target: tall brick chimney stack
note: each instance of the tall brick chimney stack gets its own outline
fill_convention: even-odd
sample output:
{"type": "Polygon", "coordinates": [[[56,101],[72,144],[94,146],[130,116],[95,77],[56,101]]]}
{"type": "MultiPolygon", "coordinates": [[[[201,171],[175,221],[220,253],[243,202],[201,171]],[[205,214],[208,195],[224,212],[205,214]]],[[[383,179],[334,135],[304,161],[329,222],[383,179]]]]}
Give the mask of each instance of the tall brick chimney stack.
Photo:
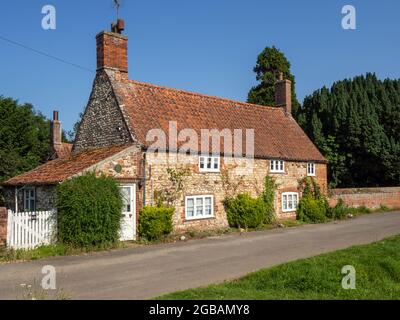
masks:
{"type": "Polygon", "coordinates": [[[119,20],[111,25],[111,32],[105,31],[101,32],[96,36],[97,48],[97,70],[109,69],[123,73],[127,75],[128,71],[128,59],[127,55],[128,45],[128,38],[121,33],[125,28],[125,22],[121,19],[117,19],[119,20]]]}
{"type": "Polygon", "coordinates": [[[58,146],[60,146],[62,144],[62,140],[61,123],[59,120],[59,112],[57,111],[53,111],[53,120],[51,123],[51,139],[52,147],[55,148],[58,146]]]}
{"type": "Polygon", "coordinates": [[[292,85],[291,81],[283,78],[283,74],[284,73],[280,72],[279,77],[279,79],[275,85],[275,100],[276,106],[281,107],[285,110],[286,115],[291,115],[292,113],[292,100],[291,85],[292,85]]]}

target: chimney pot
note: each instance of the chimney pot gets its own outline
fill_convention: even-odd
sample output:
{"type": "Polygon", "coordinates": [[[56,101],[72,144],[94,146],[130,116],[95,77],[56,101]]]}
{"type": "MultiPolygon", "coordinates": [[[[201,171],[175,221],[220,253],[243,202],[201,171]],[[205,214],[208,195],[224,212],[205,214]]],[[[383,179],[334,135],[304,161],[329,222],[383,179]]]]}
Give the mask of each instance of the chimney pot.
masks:
{"type": "Polygon", "coordinates": [[[58,121],[59,119],[59,112],[57,111],[53,111],[53,120],[58,121]]]}
{"type": "Polygon", "coordinates": [[[121,33],[125,30],[125,21],[122,19],[118,19],[117,24],[117,28],[120,34],[121,33]]]}

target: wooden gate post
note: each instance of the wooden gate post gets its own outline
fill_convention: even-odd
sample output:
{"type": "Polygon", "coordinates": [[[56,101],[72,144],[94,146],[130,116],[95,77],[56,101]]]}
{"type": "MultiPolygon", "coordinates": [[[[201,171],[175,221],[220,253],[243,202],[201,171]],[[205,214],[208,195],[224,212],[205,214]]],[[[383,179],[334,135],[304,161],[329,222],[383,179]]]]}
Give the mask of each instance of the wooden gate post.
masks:
{"type": "Polygon", "coordinates": [[[7,223],[8,213],[6,208],[4,207],[0,207],[0,246],[2,246],[6,245],[7,237],[7,223]]]}

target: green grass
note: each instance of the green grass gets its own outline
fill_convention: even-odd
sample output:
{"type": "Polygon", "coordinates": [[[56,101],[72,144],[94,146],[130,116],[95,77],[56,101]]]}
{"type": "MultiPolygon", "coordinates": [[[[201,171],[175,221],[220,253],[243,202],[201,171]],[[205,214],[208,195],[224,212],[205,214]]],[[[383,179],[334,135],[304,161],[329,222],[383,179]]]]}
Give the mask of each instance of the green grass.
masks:
{"type": "Polygon", "coordinates": [[[400,299],[400,235],[373,244],[355,247],[285,264],[256,272],[234,281],[226,282],[222,284],[179,292],[160,297],[159,299],[220,300],[255,299],[400,299]],[[353,265],[356,270],[356,290],[344,290],[341,285],[342,277],[341,270],[344,265],[353,265]]]}
{"type": "Polygon", "coordinates": [[[43,246],[30,250],[10,250],[3,248],[2,250],[0,247],[0,263],[37,260],[46,258],[51,257],[73,255],[78,255],[87,253],[117,249],[123,248],[127,246],[127,244],[120,242],[113,244],[107,244],[100,246],[78,248],[62,244],[58,244],[43,246]]]}

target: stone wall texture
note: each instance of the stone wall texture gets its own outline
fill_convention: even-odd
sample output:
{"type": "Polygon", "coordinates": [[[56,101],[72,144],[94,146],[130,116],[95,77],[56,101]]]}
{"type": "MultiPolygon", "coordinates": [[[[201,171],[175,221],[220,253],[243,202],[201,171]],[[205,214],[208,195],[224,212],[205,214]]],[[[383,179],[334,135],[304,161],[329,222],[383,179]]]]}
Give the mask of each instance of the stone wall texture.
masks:
{"type": "MultiPolygon", "coordinates": [[[[295,218],[295,212],[282,213],[281,196],[282,192],[299,192],[299,180],[307,176],[307,162],[286,162],[284,174],[274,174],[269,172],[270,161],[262,159],[255,159],[251,171],[247,170],[243,163],[236,163],[230,159],[221,159],[221,173],[200,173],[198,167],[198,157],[189,155],[178,155],[178,159],[168,158],[162,160],[158,159],[159,155],[148,153],[146,164],[146,175],[147,179],[145,196],[147,205],[155,205],[154,195],[156,191],[165,190],[172,186],[167,172],[167,168],[174,168],[178,170],[187,170],[191,173],[184,179],[183,190],[175,204],[176,210],[173,220],[175,231],[179,232],[194,229],[199,230],[220,229],[229,226],[223,204],[224,199],[228,196],[240,193],[247,193],[256,198],[264,189],[264,180],[267,175],[274,177],[277,184],[277,190],[275,198],[275,211],[279,219],[295,218]],[[214,195],[214,218],[186,221],[185,216],[185,196],[214,195]]],[[[326,193],[327,180],[325,164],[316,164],[316,179],[326,193]]]]}
{"type": "MultiPolygon", "coordinates": [[[[26,186],[31,187],[35,189],[36,201],[36,211],[50,211],[56,207],[56,186],[52,185],[43,185],[39,186],[26,186]]],[[[4,192],[6,201],[6,205],[7,209],[15,211],[15,187],[5,187],[4,192]]],[[[24,193],[22,188],[18,186],[18,211],[25,211],[24,197],[24,193]]]]}
{"type": "Polygon", "coordinates": [[[382,204],[390,208],[400,208],[400,187],[395,187],[393,188],[365,188],[343,189],[335,189],[330,191],[330,195],[329,202],[331,206],[335,206],[339,199],[343,199],[346,205],[352,207],[356,207],[365,206],[369,208],[374,209],[379,208],[382,204]]]}
{"type": "Polygon", "coordinates": [[[7,209],[4,207],[0,207],[0,246],[2,246],[6,245],[7,235],[7,209]]]}
{"type": "MultiPolygon", "coordinates": [[[[185,232],[193,230],[200,231],[222,229],[228,227],[226,214],[223,203],[226,198],[241,193],[248,193],[255,198],[264,191],[264,179],[268,174],[275,179],[277,186],[275,198],[275,211],[278,219],[295,219],[295,212],[282,212],[282,192],[298,192],[301,198],[298,181],[307,176],[307,162],[285,162],[285,173],[279,174],[270,172],[270,160],[256,159],[251,162],[229,158],[221,158],[221,171],[217,173],[205,173],[199,172],[199,157],[195,155],[180,154],[168,157],[164,154],[144,153],[138,145],[133,145],[122,152],[101,162],[87,170],[105,174],[114,178],[121,184],[136,184],[136,203],[137,225],[140,221],[140,211],[144,204],[149,205],[156,205],[155,196],[159,191],[171,189],[172,185],[168,169],[174,169],[178,171],[184,170],[189,173],[183,180],[183,189],[177,196],[174,204],[176,209],[173,219],[175,232],[185,232]],[[214,199],[214,217],[209,219],[185,220],[185,200],[187,196],[198,196],[200,195],[212,195],[214,199]]],[[[56,186],[36,186],[36,201],[37,210],[50,210],[56,207],[56,186]]],[[[327,192],[326,164],[316,164],[316,174],[315,179],[325,192],[327,192]]],[[[5,192],[9,209],[14,210],[14,188],[6,188],[5,192]]],[[[23,210],[23,191],[18,193],[18,202],[19,210],[23,210]]]]}
{"type": "Polygon", "coordinates": [[[96,76],[90,98],[88,104],[81,121],[74,145],[74,152],[79,152],[86,149],[104,147],[114,145],[121,145],[131,143],[132,139],[117,102],[108,77],[105,71],[99,71],[96,76]]]}

